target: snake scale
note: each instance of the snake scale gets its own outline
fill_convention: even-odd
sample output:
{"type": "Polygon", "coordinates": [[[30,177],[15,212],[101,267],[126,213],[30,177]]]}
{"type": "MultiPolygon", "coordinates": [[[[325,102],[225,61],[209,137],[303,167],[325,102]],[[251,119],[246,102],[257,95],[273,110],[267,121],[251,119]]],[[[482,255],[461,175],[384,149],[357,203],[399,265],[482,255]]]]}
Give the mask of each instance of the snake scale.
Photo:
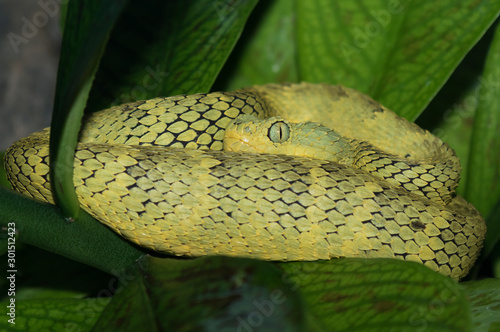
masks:
{"type": "MultiPolygon", "coordinates": [[[[362,93],[340,86],[302,83],[298,84],[269,84],[232,91],[158,98],[121,105],[85,116],[74,161],[74,184],[82,208],[125,238],[143,247],[162,253],[187,256],[222,255],[284,261],[307,261],[340,257],[389,257],[419,262],[440,273],[458,279],[466,275],[479,254],[486,231],[485,222],[475,208],[454,192],[460,176],[460,163],[453,150],[435,136],[402,118],[362,93]]],[[[5,162],[9,179],[14,189],[37,200],[53,202],[49,179],[48,140],[49,130],[45,129],[15,143],[6,153],[5,162]]]]}

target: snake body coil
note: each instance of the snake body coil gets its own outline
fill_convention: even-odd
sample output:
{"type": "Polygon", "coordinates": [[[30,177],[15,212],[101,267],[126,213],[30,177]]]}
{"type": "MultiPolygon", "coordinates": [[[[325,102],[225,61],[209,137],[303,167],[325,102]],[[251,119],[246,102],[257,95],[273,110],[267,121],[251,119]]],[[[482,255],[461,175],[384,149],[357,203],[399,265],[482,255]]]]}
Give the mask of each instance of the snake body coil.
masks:
{"type": "MultiPolygon", "coordinates": [[[[451,149],[436,137],[403,119],[363,94],[345,87],[300,83],[302,84],[256,86],[238,91],[176,96],[126,104],[92,114],[85,119],[74,161],[74,183],[82,207],[97,219],[131,241],[158,252],[185,256],[224,255],[283,261],[329,259],[335,257],[391,257],[420,262],[433,269],[454,278],[465,277],[478,256],[486,230],[484,221],[474,207],[454,193],[460,174],[459,161],[451,149]],[[306,129],[293,122],[319,121],[331,129],[312,130],[308,137],[321,143],[324,133],[334,138],[328,148],[305,154],[296,151],[314,151],[302,143],[285,151],[272,150],[272,154],[223,151],[225,131],[228,126],[241,125],[244,114],[265,118],[283,116],[299,134],[306,129]],[[332,151],[333,158],[324,158],[326,150],[332,151]]],[[[5,160],[9,179],[15,190],[39,200],[53,202],[48,175],[48,129],[16,142],[8,151],[5,160]]],[[[279,126],[277,140],[284,140],[279,126]]]]}

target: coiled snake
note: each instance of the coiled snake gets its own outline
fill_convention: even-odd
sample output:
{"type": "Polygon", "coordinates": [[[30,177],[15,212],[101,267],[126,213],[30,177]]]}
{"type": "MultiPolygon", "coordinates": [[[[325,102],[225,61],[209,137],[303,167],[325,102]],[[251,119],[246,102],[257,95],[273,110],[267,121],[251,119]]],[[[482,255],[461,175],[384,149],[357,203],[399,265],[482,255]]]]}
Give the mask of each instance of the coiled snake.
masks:
{"type": "MultiPolygon", "coordinates": [[[[434,270],[454,278],[465,277],[478,255],[487,229],[484,221],[474,207],[455,194],[460,172],[459,160],[448,145],[359,92],[340,86],[302,83],[257,86],[236,91],[177,96],[130,103],[94,113],[85,119],[74,161],[74,183],[82,208],[130,241],[158,252],[185,256],[223,255],[287,261],[328,259],[336,257],[390,257],[420,262],[434,270]],[[247,114],[266,119],[261,124],[247,114]],[[227,149],[240,149],[244,152],[223,151],[224,142],[227,149]]],[[[19,140],[8,151],[4,159],[9,179],[15,190],[39,200],[53,202],[48,175],[48,129],[19,140]]]]}

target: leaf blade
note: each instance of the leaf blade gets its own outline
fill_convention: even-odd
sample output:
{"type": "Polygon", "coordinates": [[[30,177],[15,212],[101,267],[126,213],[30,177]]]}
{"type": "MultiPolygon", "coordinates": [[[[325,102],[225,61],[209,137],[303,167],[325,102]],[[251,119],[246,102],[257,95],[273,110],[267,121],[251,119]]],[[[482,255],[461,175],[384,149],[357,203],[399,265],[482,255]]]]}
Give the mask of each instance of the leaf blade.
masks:
{"type": "Polygon", "coordinates": [[[241,40],[229,58],[216,83],[216,90],[231,91],[250,86],[271,83],[297,82],[296,53],[295,49],[294,26],[295,9],[293,1],[285,0],[261,2],[257,5],[244,30],[241,40]]]}
{"type": "Polygon", "coordinates": [[[470,202],[482,213],[484,217],[488,217],[494,206],[500,198],[500,139],[497,134],[500,130],[500,115],[497,110],[500,109],[500,83],[497,78],[500,74],[500,28],[497,27],[495,33],[488,55],[482,77],[479,79],[480,85],[476,91],[479,104],[475,114],[469,156],[468,173],[465,194],[466,199],[470,202]]]}
{"type": "MultiPolygon", "coordinates": [[[[98,315],[109,301],[109,299],[102,298],[98,299],[55,299],[33,300],[24,301],[15,304],[16,308],[15,313],[15,325],[10,323],[4,318],[0,323],[0,327],[6,331],[10,330],[14,325],[18,330],[25,331],[47,330],[49,326],[52,331],[73,331],[77,330],[82,331],[88,331],[97,319],[98,315]]],[[[1,304],[7,306],[7,302],[1,304]]]]}
{"type": "Polygon", "coordinates": [[[394,2],[395,6],[383,1],[337,2],[297,0],[297,24],[299,33],[297,43],[300,79],[313,82],[325,82],[344,85],[360,90],[410,120],[414,120],[434,96],[467,52],[477,41],[498,15],[500,8],[500,4],[497,0],[479,3],[472,0],[465,2],[442,1],[438,4],[426,2],[394,2]],[[314,31],[324,30],[319,36],[314,36],[314,31]]]}
{"type": "Polygon", "coordinates": [[[329,330],[332,326],[337,331],[373,331],[383,329],[389,331],[418,331],[424,329],[428,331],[467,331],[471,323],[468,303],[464,293],[453,280],[429,269],[421,264],[393,259],[369,258],[347,258],[328,261],[308,262],[293,262],[279,264],[285,272],[283,279],[293,285],[292,289],[300,291],[308,308],[309,324],[316,326],[318,331],[329,330]],[[439,310],[432,307],[439,302],[439,310]]]}
{"type": "Polygon", "coordinates": [[[257,0],[218,1],[202,0],[194,2],[188,1],[154,1],[145,6],[142,1],[132,0],[118,23],[108,46],[89,101],[89,110],[95,111],[114,105],[163,96],[208,92],[219,72],[233,48],[257,0]]]}
{"type": "Polygon", "coordinates": [[[466,291],[471,301],[472,315],[472,323],[475,332],[486,331],[496,331],[500,326],[500,279],[485,279],[478,281],[471,281],[462,283],[461,285],[466,291]]]}
{"type": "Polygon", "coordinates": [[[51,162],[50,167],[50,173],[55,202],[61,209],[66,217],[75,218],[79,211],[79,203],[74,189],[73,178],[73,159],[81,120],[88,95],[111,29],[128,0],[119,0],[110,4],[96,0],[82,2],[73,0],[68,5],[61,54],[59,65],[53,115],[51,124],[50,145],[51,162]]]}

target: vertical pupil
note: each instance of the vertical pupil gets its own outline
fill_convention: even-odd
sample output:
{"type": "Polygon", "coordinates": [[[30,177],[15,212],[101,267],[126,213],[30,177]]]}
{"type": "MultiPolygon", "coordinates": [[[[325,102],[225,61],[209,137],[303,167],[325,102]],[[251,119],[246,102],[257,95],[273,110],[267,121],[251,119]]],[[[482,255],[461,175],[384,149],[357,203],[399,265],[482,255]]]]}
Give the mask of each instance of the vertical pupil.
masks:
{"type": "Polygon", "coordinates": [[[275,122],[269,129],[268,136],[271,141],[275,143],[282,143],[288,139],[289,137],[289,129],[288,125],[282,122],[275,122]]]}

